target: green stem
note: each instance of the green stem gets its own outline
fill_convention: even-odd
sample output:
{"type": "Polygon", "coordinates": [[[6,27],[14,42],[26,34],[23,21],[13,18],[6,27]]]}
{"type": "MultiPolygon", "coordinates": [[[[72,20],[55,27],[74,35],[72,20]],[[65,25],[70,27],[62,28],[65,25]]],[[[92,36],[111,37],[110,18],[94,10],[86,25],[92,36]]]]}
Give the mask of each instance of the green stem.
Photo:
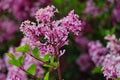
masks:
{"type": "Polygon", "coordinates": [[[24,68],[20,67],[21,70],[24,71],[24,72],[32,77],[37,79],[38,80],[42,80],[36,76],[31,74],[27,72],[24,68]]]}
{"type": "Polygon", "coordinates": [[[37,58],[30,54],[29,53],[30,56],[43,63],[51,66],[55,67],[57,67],[53,65],[48,62],[45,62],[37,58]]]}

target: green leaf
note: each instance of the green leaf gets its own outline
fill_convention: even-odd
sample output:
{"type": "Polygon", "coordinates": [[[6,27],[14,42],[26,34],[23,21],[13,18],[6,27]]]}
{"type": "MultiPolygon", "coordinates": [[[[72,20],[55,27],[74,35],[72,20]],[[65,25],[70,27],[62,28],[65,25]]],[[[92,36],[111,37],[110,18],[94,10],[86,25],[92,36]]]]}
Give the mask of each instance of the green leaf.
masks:
{"type": "Polygon", "coordinates": [[[59,63],[58,62],[54,62],[53,65],[57,67],[58,67],[59,63]]]}
{"type": "Polygon", "coordinates": [[[40,54],[40,52],[38,48],[36,47],[35,47],[32,52],[33,52],[33,55],[37,58],[39,58],[40,54]]]}
{"type": "Polygon", "coordinates": [[[49,53],[45,55],[43,59],[45,62],[49,61],[50,57],[50,53],[49,53]]]}
{"type": "Polygon", "coordinates": [[[100,33],[104,36],[110,34],[110,31],[106,29],[104,30],[100,33]]]}
{"type": "Polygon", "coordinates": [[[22,66],[21,65],[18,61],[19,60],[9,60],[9,64],[14,65],[18,67],[22,66]]]}
{"type": "Polygon", "coordinates": [[[110,31],[110,33],[111,35],[115,33],[116,29],[116,27],[113,27],[110,31]]]}
{"type": "Polygon", "coordinates": [[[54,63],[55,57],[54,55],[51,59],[50,57],[50,62],[51,64],[54,63]]]}
{"type": "Polygon", "coordinates": [[[46,64],[42,65],[45,67],[52,68],[53,66],[46,64]]]}
{"type": "Polygon", "coordinates": [[[99,67],[95,67],[92,72],[93,73],[102,73],[103,71],[102,72],[102,67],[100,65],[99,67]]]}
{"type": "Polygon", "coordinates": [[[20,56],[18,59],[18,60],[22,67],[24,64],[24,62],[25,56],[20,56]]]}
{"type": "Polygon", "coordinates": [[[32,64],[27,71],[29,73],[33,75],[37,74],[36,73],[36,64],[32,64]]]}
{"type": "Polygon", "coordinates": [[[23,65],[24,61],[24,56],[19,57],[17,61],[16,57],[12,54],[11,53],[7,54],[11,59],[10,61],[9,59],[9,64],[14,65],[18,67],[21,67],[23,65]]]}
{"type": "Polygon", "coordinates": [[[55,4],[60,5],[64,4],[63,3],[63,0],[53,0],[55,4]]]}
{"type": "Polygon", "coordinates": [[[9,53],[7,55],[12,59],[16,59],[16,58],[13,54],[9,53]]]}
{"type": "Polygon", "coordinates": [[[49,80],[49,74],[51,73],[47,72],[44,78],[44,80],[49,80]]]}
{"type": "Polygon", "coordinates": [[[17,48],[16,49],[17,52],[24,52],[26,53],[30,52],[30,45],[28,44],[24,46],[21,46],[17,48]]]}
{"type": "Polygon", "coordinates": [[[120,80],[120,78],[116,78],[118,79],[114,79],[116,80],[120,80]]]}

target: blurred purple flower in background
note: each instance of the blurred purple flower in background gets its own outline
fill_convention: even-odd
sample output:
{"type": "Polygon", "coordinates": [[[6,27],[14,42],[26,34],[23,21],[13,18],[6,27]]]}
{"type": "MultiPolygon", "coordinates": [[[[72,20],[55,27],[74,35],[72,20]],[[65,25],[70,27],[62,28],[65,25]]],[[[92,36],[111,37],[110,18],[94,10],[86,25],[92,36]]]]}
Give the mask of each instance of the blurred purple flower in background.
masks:
{"type": "Polygon", "coordinates": [[[18,68],[14,66],[10,68],[8,73],[7,78],[6,80],[28,80],[26,75],[25,72],[24,72],[20,69],[18,69],[18,68]]]}
{"type": "Polygon", "coordinates": [[[1,58],[0,60],[0,80],[6,80],[6,73],[5,75],[7,68],[6,70],[6,66],[3,60],[1,58]]]}
{"type": "Polygon", "coordinates": [[[83,25],[81,33],[79,35],[85,36],[85,34],[90,33],[92,34],[93,32],[93,30],[91,26],[87,21],[88,20],[84,19],[80,22],[82,22],[82,27],[83,25]]]}
{"type": "Polygon", "coordinates": [[[80,67],[80,70],[84,72],[90,71],[95,67],[94,64],[91,59],[89,55],[87,54],[84,54],[80,55],[81,56],[77,59],[77,63],[80,67]]]}
{"type": "Polygon", "coordinates": [[[118,0],[116,4],[114,9],[113,10],[113,19],[115,19],[115,21],[120,22],[120,15],[119,17],[120,11],[120,4],[119,0],[118,0]]]}
{"type": "Polygon", "coordinates": [[[3,21],[1,19],[0,24],[0,44],[4,43],[3,42],[11,39],[14,38],[14,35],[17,30],[18,30],[18,26],[12,21],[8,19],[7,19],[3,21]]]}
{"type": "Polygon", "coordinates": [[[86,50],[88,47],[89,40],[85,37],[80,35],[78,37],[77,36],[75,40],[76,42],[82,49],[82,50],[86,50]]]}
{"type": "Polygon", "coordinates": [[[34,16],[33,13],[37,11],[42,5],[46,5],[50,4],[51,0],[39,0],[33,1],[35,0],[1,0],[0,3],[0,9],[3,11],[7,11],[13,14],[17,20],[21,20],[19,21],[27,19],[34,16]]]}
{"type": "Polygon", "coordinates": [[[4,73],[0,73],[0,80],[6,80],[6,74],[4,73]]]}
{"type": "Polygon", "coordinates": [[[109,2],[113,4],[115,0],[106,0],[109,2]]]}
{"type": "Polygon", "coordinates": [[[97,66],[101,66],[103,62],[104,58],[107,53],[107,48],[106,48],[98,41],[91,41],[91,43],[90,41],[88,45],[89,49],[89,54],[92,60],[95,64],[97,66]]]}
{"type": "Polygon", "coordinates": [[[6,66],[4,60],[0,59],[0,72],[4,73],[5,71],[6,73],[6,66]]]}
{"type": "Polygon", "coordinates": [[[93,0],[88,0],[86,3],[86,8],[84,12],[86,14],[90,14],[94,17],[98,16],[99,14],[100,16],[102,12],[101,11],[96,5],[93,0]]]}

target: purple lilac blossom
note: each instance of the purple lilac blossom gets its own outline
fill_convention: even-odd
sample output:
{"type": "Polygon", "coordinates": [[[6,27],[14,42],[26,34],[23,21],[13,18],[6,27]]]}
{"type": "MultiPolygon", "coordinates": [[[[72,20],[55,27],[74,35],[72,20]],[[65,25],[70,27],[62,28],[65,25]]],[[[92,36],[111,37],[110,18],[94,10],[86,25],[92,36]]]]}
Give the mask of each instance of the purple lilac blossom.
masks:
{"type": "Polygon", "coordinates": [[[21,21],[22,20],[28,19],[29,17],[33,17],[34,15],[32,14],[36,11],[38,11],[36,10],[40,8],[38,7],[41,7],[43,5],[48,5],[51,1],[52,0],[46,1],[48,0],[35,0],[37,1],[31,0],[1,0],[0,3],[0,9],[4,11],[7,11],[11,13],[15,16],[16,19],[21,21]]]}
{"type": "Polygon", "coordinates": [[[79,19],[78,20],[79,16],[73,13],[75,12],[73,10],[69,13],[67,17],[65,17],[62,19],[58,20],[54,20],[52,21],[53,16],[59,11],[53,6],[47,6],[46,8],[42,8],[37,11],[36,14],[35,19],[36,17],[37,23],[32,22],[28,20],[22,23],[21,28],[20,26],[20,30],[24,33],[22,34],[25,34],[25,38],[30,40],[29,41],[31,46],[31,47],[35,47],[35,46],[39,47],[39,48],[41,52],[41,56],[42,58],[45,54],[50,53],[51,53],[51,55],[57,54],[60,55],[64,54],[65,50],[60,50],[61,47],[68,44],[68,34],[71,32],[75,34],[75,35],[79,35],[78,34],[81,30],[82,25],[80,20],[79,19]]]}
{"type": "Polygon", "coordinates": [[[46,8],[42,8],[37,11],[35,15],[37,15],[35,17],[38,22],[44,22],[42,23],[49,22],[50,22],[52,17],[55,15],[53,14],[59,11],[53,6],[47,6],[46,8]]]}
{"type": "Polygon", "coordinates": [[[74,14],[74,10],[70,11],[70,13],[68,14],[69,15],[63,18],[61,24],[62,22],[62,26],[68,28],[66,29],[72,32],[76,35],[78,35],[82,28],[81,26],[82,24],[80,20],[78,18],[80,17],[78,15],[74,14]]]}
{"type": "Polygon", "coordinates": [[[4,73],[0,73],[0,80],[6,80],[6,75],[4,73]]]}
{"type": "Polygon", "coordinates": [[[106,55],[104,59],[103,66],[102,64],[103,68],[103,73],[107,80],[108,79],[113,79],[120,78],[120,40],[117,39],[115,35],[111,35],[113,36],[109,35],[104,38],[107,40],[108,40],[107,47],[109,50],[109,54],[106,55]]]}
{"type": "Polygon", "coordinates": [[[17,25],[15,23],[8,19],[7,19],[3,21],[0,21],[0,44],[4,43],[3,42],[11,39],[14,38],[14,34],[18,29],[17,25]]]}
{"type": "Polygon", "coordinates": [[[97,66],[102,66],[103,61],[105,56],[107,53],[107,48],[106,48],[98,41],[91,41],[91,43],[90,41],[88,45],[89,49],[89,54],[92,60],[95,64],[97,66]]]}
{"type": "Polygon", "coordinates": [[[93,61],[92,63],[91,57],[87,54],[84,54],[80,55],[81,56],[77,59],[77,63],[80,67],[81,71],[85,72],[90,71],[95,67],[93,61]]]}
{"type": "Polygon", "coordinates": [[[7,79],[5,80],[28,80],[26,75],[22,70],[17,68],[18,67],[13,66],[15,67],[11,67],[8,72],[7,79]]]}
{"type": "Polygon", "coordinates": [[[119,55],[115,55],[109,54],[107,56],[106,54],[103,64],[103,73],[107,80],[109,79],[113,79],[120,78],[120,56],[119,55]]]}
{"type": "Polygon", "coordinates": [[[117,39],[115,35],[113,35],[111,36],[109,35],[104,38],[107,40],[108,40],[107,47],[109,49],[109,53],[114,54],[120,54],[120,40],[117,39]]]}

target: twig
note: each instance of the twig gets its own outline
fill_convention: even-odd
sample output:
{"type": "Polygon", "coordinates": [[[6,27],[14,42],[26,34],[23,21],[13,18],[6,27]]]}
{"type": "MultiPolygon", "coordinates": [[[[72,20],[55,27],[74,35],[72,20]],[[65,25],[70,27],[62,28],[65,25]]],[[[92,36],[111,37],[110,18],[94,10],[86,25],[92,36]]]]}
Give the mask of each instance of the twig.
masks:
{"type": "MultiPolygon", "coordinates": [[[[57,51],[56,52],[57,54],[56,54],[56,58],[58,63],[59,63],[57,70],[58,71],[58,77],[59,77],[59,80],[62,80],[62,74],[61,74],[61,69],[60,69],[60,60],[59,60],[59,54],[57,53],[57,51]]],[[[56,49],[55,49],[56,50],[56,49]]]]}
{"type": "Polygon", "coordinates": [[[38,80],[42,80],[36,76],[31,74],[27,72],[24,68],[21,67],[19,68],[27,74],[34,78],[37,78],[38,80]]]}
{"type": "Polygon", "coordinates": [[[49,63],[50,62],[45,62],[37,58],[30,54],[29,53],[30,56],[43,63],[54,67],[57,67],[55,66],[54,65],[49,63]]]}

